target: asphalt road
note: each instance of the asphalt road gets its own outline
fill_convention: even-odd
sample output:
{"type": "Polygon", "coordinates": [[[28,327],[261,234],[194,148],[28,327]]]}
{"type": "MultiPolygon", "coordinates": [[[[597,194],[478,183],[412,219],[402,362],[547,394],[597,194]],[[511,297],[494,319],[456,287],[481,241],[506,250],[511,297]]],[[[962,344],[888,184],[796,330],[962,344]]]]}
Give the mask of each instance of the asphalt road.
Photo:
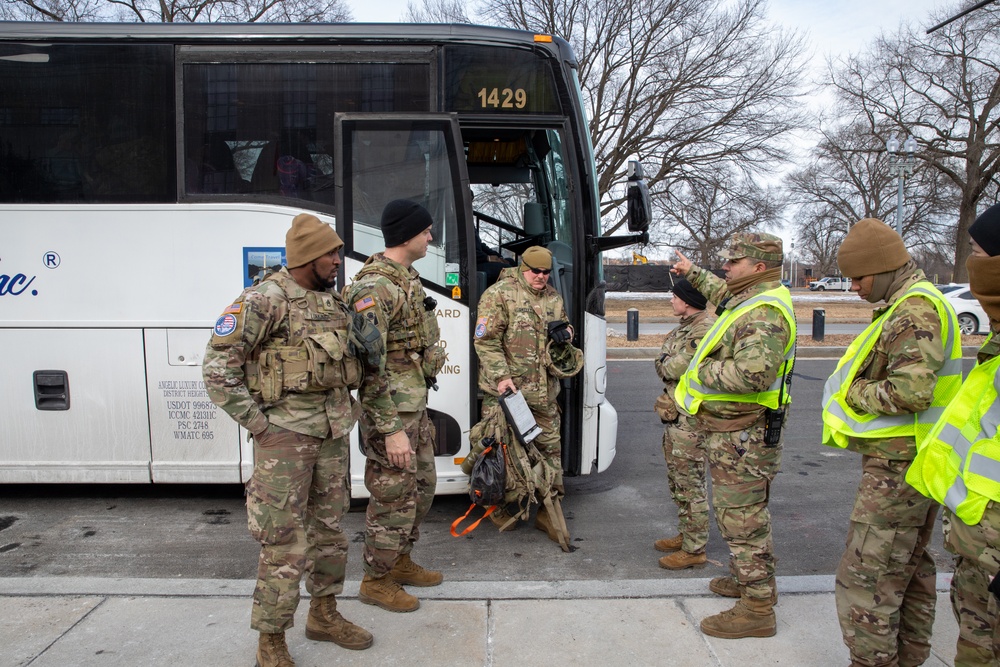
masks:
{"type": "MultiPolygon", "coordinates": [[[[650,361],[610,361],[608,395],[620,414],[618,456],[606,473],[568,479],[565,506],[575,551],[565,554],[531,525],[500,535],[487,520],[468,537],[455,539],[449,535],[449,525],[469,507],[466,496],[441,496],[435,501],[414,556],[417,561],[442,570],[452,580],[493,581],[645,579],[716,576],[727,571],[728,552],[713,525],[707,566],[678,573],[660,570],[652,541],[676,532],[676,511],[668,497],[661,443],[661,427],[651,408],[659,385],[650,361]]],[[[247,533],[241,486],[54,486],[9,485],[0,487],[0,577],[21,576],[173,577],[253,579],[256,571],[257,547],[247,533]]],[[[820,397],[823,379],[833,370],[834,360],[799,360],[793,386],[794,402],[785,438],[783,467],[773,486],[771,507],[779,575],[832,574],[843,549],[850,511],[860,472],[860,455],[820,446],[820,397]]],[[[364,514],[357,508],[343,520],[350,543],[348,578],[360,580],[364,514]]],[[[942,549],[939,529],[931,548],[942,570],[951,571],[951,557],[942,549]]]]}

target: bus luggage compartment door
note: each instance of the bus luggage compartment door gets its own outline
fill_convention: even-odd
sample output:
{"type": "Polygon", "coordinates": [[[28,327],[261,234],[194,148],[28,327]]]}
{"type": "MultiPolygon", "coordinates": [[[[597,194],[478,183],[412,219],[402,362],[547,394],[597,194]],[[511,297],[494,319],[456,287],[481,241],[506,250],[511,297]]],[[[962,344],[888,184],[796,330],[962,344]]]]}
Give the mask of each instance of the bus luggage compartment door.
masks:
{"type": "Polygon", "coordinates": [[[144,386],[143,348],[141,331],[133,329],[26,329],[0,329],[0,368],[4,369],[4,382],[0,383],[0,419],[2,438],[0,449],[0,483],[149,483],[149,429],[144,386]],[[59,392],[68,392],[68,409],[47,409],[44,400],[36,405],[35,374],[44,370],[46,378],[66,377],[59,392]]]}
{"type": "Polygon", "coordinates": [[[210,329],[147,329],[145,333],[147,378],[152,458],[151,468],[153,481],[161,483],[240,483],[240,437],[237,423],[209,400],[202,378],[202,359],[211,334],[210,329]]]}

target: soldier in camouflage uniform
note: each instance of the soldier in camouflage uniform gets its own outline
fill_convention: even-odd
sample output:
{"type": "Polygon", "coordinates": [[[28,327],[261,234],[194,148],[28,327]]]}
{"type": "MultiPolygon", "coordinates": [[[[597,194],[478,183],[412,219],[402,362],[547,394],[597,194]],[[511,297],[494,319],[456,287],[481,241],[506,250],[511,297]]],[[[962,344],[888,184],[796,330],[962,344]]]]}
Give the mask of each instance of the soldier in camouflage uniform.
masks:
{"type": "MultiPolygon", "coordinates": [[[[987,587],[1000,573],[1000,502],[989,500],[978,524],[969,526],[945,506],[943,513],[944,540],[946,548],[955,555],[955,567],[950,590],[951,603],[959,628],[955,667],[968,667],[1000,664],[1000,601],[987,587]]],[[[989,317],[991,336],[978,352],[977,362],[981,365],[1000,355],[1000,204],[995,204],[980,215],[969,229],[972,251],[967,261],[970,288],[989,317]]]]}
{"type": "Polygon", "coordinates": [[[260,632],[257,660],[261,667],[293,665],[283,634],[293,625],[303,571],[310,569],[306,583],[311,599],[305,635],[310,639],[334,642],[348,649],[365,649],[372,644],[372,634],[345,620],[336,609],[336,595],[343,591],[348,545],[339,523],[350,502],[349,435],[361,411],[348,392],[360,385],[362,366],[348,350],[350,311],[333,287],[341,261],[339,252],[343,244],[333,229],[309,213],[296,216],[286,237],[287,266],[246,291],[217,319],[202,369],[209,398],[252,434],[254,442],[254,472],[246,487],[249,530],[261,544],[257,583],[253,598],[251,627],[260,632]]]}
{"type": "Polygon", "coordinates": [[[393,200],[386,205],[380,222],[387,249],[370,257],[345,294],[349,305],[379,330],[386,351],[375,367],[369,369],[360,397],[364,410],[360,426],[366,453],[365,486],[371,494],[367,510],[364,555],[364,575],[358,599],[394,612],[409,612],[419,608],[419,600],[402,589],[400,585],[433,586],[442,583],[443,575],[414,563],[410,554],[420,535],[419,528],[431,506],[436,489],[435,431],[427,412],[428,391],[446,360],[435,312],[436,302],[425,294],[413,262],[425,256],[431,239],[432,218],[425,208],[410,200],[393,200]]]}
{"type": "MultiPolygon", "coordinates": [[[[861,437],[861,428],[841,435],[833,419],[844,410],[837,403],[835,393],[857,414],[873,420],[866,431],[897,416],[915,415],[931,407],[938,375],[950,357],[942,338],[942,321],[935,304],[934,289],[912,260],[900,236],[879,219],[863,219],[853,226],[838,251],[838,264],[843,275],[852,279],[851,290],[870,303],[885,302],[889,306],[874,312],[872,334],[878,338],[851,378],[837,371],[831,378],[824,393],[824,442],[862,453],[862,477],[851,516],[846,548],[837,571],[835,597],[844,640],[851,653],[852,665],[920,665],[928,658],[936,601],[934,560],[926,549],[937,513],[937,505],[907,484],[904,478],[916,453],[913,419],[909,419],[909,436],[883,432],[882,437],[861,437]],[[921,282],[931,291],[902,298],[921,282]]],[[[856,364],[862,349],[851,347],[839,365],[856,364]]],[[[948,323],[954,333],[957,323],[948,323]]]]}
{"type": "MultiPolygon", "coordinates": [[[[547,282],[552,266],[552,252],[540,246],[532,246],[523,252],[520,267],[504,269],[495,284],[486,290],[480,299],[474,337],[474,343],[480,366],[479,385],[484,394],[483,412],[496,408],[498,396],[509,390],[521,393],[542,431],[533,442],[550,471],[556,498],[564,496],[562,479],[560,413],[557,399],[560,389],[560,378],[576,375],[582,366],[582,351],[572,346],[573,330],[569,324],[561,295],[547,282]],[[567,357],[567,364],[554,363],[553,356],[567,357]]],[[[535,525],[554,541],[560,542],[558,528],[561,523],[557,517],[550,517],[544,505],[538,512],[535,525]]],[[[491,516],[497,523],[509,521],[509,516],[495,511],[491,516]]]]}
{"type": "Polygon", "coordinates": [[[707,270],[694,265],[680,252],[672,271],[684,276],[712,303],[720,304],[719,319],[702,340],[675,393],[678,404],[692,414],[685,419],[692,430],[705,433],[713,489],[712,498],[717,523],[731,553],[731,576],[712,579],[710,589],[720,595],[740,598],[733,608],[701,621],[702,632],[723,638],[766,637],[776,633],[776,621],[773,608],[777,595],[774,576],[775,561],[768,503],[771,484],[780,467],[781,440],[765,441],[765,421],[771,410],[764,402],[782,406],[789,400],[786,386],[794,353],[795,327],[788,290],[781,285],[782,241],[774,235],[759,233],[740,233],[731,237],[728,248],[719,255],[724,258],[725,282],[707,270]],[[692,399],[704,395],[703,403],[692,399]]]}
{"type": "Polygon", "coordinates": [[[668,483],[671,497],[677,506],[679,533],[675,536],[658,540],[653,544],[657,550],[669,554],[659,559],[660,567],[673,570],[691,567],[707,562],[706,548],[709,531],[709,510],[706,479],[706,453],[703,434],[690,428],[687,419],[689,415],[678,410],[674,395],[678,380],[689,364],[710,323],[705,311],[706,299],[685,278],[675,281],[671,304],[674,314],[681,318],[678,326],[666,336],[655,364],[656,371],[664,384],[664,390],[657,398],[655,410],[665,426],[662,443],[667,467],[668,483]]]}

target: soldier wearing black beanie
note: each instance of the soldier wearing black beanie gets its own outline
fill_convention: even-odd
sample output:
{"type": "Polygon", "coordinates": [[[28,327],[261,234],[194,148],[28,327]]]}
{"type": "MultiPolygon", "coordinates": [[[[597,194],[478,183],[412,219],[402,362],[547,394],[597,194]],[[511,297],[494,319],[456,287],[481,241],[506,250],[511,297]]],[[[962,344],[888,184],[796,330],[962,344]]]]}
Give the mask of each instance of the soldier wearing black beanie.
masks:
{"type": "Polygon", "coordinates": [[[994,257],[1000,254],[1000,203],[994,205],[978,216],[969,229],[969,233],[972,238],[989,256],[994,257]]]}
{"type": "Polygon", "coordinates": [[[674,284],[672,290],[673,294],[686,303],[698,310],[703,310],[706,308],[707,300],[690,282],[685,279],[679,279],[674,284]]]}
{"type": "Polygon", "coordinates": [[[402,199],[398,199],[389,202],[384,208],[381,218],[381,228],[386,248],[396,247],[405,243],[433,225],[433,220],[430,214],[423,206],[413,201],[402,199]]]}

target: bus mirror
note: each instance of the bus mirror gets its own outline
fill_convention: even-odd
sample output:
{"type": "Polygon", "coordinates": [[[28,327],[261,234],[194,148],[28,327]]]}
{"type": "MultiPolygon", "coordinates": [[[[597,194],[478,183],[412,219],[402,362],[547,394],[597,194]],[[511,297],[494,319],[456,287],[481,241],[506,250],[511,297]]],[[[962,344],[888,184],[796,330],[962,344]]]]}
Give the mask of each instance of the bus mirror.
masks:
{"type": "Polygon", "coordinates": [[[628,228],[630,232],[642,233],[647,231],[651,220],[651,203],[647,184],[644,179],[644,174],[641,164],[637,161],[629,161],[627,171],[628,184],[627,193],[628,228]]]}

